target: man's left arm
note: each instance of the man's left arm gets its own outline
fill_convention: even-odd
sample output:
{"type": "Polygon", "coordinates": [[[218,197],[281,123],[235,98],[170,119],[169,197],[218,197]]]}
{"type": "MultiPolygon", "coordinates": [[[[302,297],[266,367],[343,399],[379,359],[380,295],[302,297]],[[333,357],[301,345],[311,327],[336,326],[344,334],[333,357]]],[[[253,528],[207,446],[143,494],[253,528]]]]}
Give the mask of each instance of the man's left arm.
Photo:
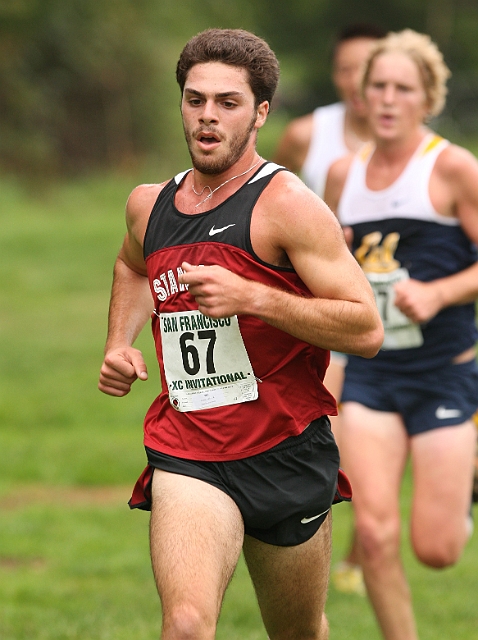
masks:
{"type": "Polygon", "coordinates": [[[369,357],[373,357],[381,346],[383,338],[383,329],[371,288],[358,264],[347,248],[340,225],[333,214],[320,199],[297,180],[286,177],[278,181],[273,196],[268,197],[270,213],[270,243],[281,247],[301,279],[311,292],[311,297],[300,296],[253,281],[247,280],[219,266],[201,267],[185,264],[181,281],[189,285],[189,291],[195,297],[201,312],[212,317],[222,317],[239,314],[252,315],[302,340],[323,348],[369,357]]]}
{"type": "MultiPolygon", "coordinates": [[[[435,182],[431,184],[432,202],[434,197],[433,188],[439,193],[444,200],[448,199],[450,209],[459,221],[463,230],[473,243],[478,246],[478,162],[470,152],[455,145],[451,145],[437,158],[435,182]]],[[[470,303],[478,299],[478,262],[452,275],[429,282],[421,282],[413,279],[395,284],[395,305],[404,313],[415,322],[422,323],[429,320],[445,307],[470,303]]]]}

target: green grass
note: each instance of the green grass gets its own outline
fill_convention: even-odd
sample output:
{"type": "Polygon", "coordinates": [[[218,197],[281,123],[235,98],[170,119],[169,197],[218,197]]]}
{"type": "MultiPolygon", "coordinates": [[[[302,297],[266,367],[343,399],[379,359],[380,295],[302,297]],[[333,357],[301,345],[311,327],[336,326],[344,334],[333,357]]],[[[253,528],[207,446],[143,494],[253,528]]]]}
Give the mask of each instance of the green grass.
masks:
{"type": "MultiPolygon", "coordinates": [[[[2,199],[0,249],[0,639],[4,640],[150,640],[159,636],[160,611],[150,567],[147,540],[148,514],[129,511],[126,504],[132,486],[143,467],[142,417],[158,388],[158,373],[148,329],[138,338],[150,368],[150,380],[136,384],[132,394],[119,400],[99,394],[96,387],[105,334],[112,265],[122,238],[124,203],[134,182],[125,177],[89,179],[28,192],[13,181],[1,180],[2,199]]],[[[437,573],[418,565],[411,555],[404,530],[404,555],[414,597],[421,640],[443,638],[470,640],[477,635],[476,584],[478,573],[478,551],[476,537],[470,542],[458,567],[437,573]]],[[[225,600],[218,632],[219,640],[267,640],[247,573],[242,559],[225,600]]],[[[331,589],[327,609],[331,625],[331,640],[378,640],[380,636],[366,598],[340,594],[331,589]]],[[[344,504],[334,508],[334,563],[339,560],[346,547],[350,526],[350,508],[344,504]]],[[[407,475],[402,502],[406,519],[411,482],[407,475]]]]}

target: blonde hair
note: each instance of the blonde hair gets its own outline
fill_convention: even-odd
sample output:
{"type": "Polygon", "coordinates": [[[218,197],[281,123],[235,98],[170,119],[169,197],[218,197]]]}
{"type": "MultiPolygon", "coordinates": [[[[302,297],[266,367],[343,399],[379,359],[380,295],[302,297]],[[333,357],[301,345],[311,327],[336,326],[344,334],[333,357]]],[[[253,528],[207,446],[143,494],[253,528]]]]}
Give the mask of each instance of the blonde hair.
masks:
{"type": "Polygon", "coordinates": [[[375,59],[382,54],[392,52],[399,52],[408,56],[417,65],[422,81],[429,107],[429,117],[438,116],[444,108],[447,92],[446,82],[452,74],[444,61],[442,53],[428,35],[422,34],[409,29],[398,32],[391,32],[384,38],[379,40],[374,44],[364,69],[361,86],[363,93],[368,82],[372,65],[375,59]]]}

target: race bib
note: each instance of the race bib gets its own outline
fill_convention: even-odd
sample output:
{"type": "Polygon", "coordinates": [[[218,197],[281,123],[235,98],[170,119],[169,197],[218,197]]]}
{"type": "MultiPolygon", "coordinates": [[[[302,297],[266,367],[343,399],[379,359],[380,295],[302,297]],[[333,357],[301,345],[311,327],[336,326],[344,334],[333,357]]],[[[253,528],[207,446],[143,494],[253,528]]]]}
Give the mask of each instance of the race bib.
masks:
{"type": "Polygon", "coordinates": [[[164,367],[171,406],[181,412],[186,412],[248,402],[258,399],[258,385],[240,331],[237,316],[221,319],[211,319],[196,310],[171,313],[160,313],[160,321],[164,367]]]}
{"type": "Polygon", "coordinates": [[[394,289],[394,284],[409,278],[408,270],[404,268],[399,268],[387,273],[366,272],[366,275],[372,287],[379,312],[381,316],[385,332],[385,338],[382,346],[382,350],[395,350],[420,347],[423,343],[423,337],[420,326],[413,322],[394,305],[395,294],[394,289]]]}

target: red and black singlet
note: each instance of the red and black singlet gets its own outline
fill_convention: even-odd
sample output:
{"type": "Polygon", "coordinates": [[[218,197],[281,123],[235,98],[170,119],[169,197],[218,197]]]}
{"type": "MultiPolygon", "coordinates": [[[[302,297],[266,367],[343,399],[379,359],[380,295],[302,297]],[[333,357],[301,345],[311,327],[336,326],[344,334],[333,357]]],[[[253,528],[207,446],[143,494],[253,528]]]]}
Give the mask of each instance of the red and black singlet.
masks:
{"type": "Polygon", "coordinates": [[[253,251],[250,236],[250,226],[253,209],[260,195],[281,167],[266,162],[241,188],[220,205],[208,212],[191,215],[181,213],[174,205],[176,191],[187,172],[178,175],[165,186],[152,209],[144,241],[144,252],[150,284],[156,307],[152,319],[152,328],[161,374],[162,391],[150,407],[145,419],[145,445],[152,449],[183,458],[207,461],[240,459],[265,451],[290,436],[300,434],[312,420],[326,414],[336,415],[335,401],[322,384],[330,352],[310,345],[251,316],[213,320],[199,313],[195,300],[178,280],[182,262],[205,265],[220,265],[244,277],[306,297],[312,295],[293,269],[277,267],[263,262],[253,251]]]}

